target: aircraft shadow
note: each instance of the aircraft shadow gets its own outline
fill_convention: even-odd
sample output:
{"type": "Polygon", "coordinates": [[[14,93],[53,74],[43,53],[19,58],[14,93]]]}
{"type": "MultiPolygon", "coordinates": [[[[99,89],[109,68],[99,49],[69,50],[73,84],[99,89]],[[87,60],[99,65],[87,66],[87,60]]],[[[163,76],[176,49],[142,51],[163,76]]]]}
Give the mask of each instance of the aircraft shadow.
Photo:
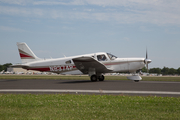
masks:
{"type": "Polygon", "coordinates": [[[0,80],[0,82],[12,82],[17,81],[19,80],[0,80]]]}
{"type": "MultiPolygon", "coordinates": [[[[71,81],[57,82],[60,84],[69,84],[82,83],[94,83],[89,80],[85,80],[77,81],[73,80],[71,81]]],[[[97,82],[98,82],[98,81],[97,80],[97,82]]]]}

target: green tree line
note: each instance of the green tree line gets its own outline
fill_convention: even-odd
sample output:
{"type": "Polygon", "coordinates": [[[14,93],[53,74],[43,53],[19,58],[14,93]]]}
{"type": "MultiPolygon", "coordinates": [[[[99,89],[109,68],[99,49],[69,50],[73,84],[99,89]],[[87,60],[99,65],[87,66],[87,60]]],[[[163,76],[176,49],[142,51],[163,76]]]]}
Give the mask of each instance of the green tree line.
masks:
{"type": "Polygon", "coordinates": [[[0,65],[0,72],[4,70],[6,72],[8,67],[13,64],[9,63],[5,63],[7,64],[0,65]]]}
{"type": "MultiPolygon", "coordinates": [[[[177,74],[180,75],[180,67],[177,69],[165,67],[161,68],[163,69],[159,68],[153,68],[149,69],[149,73],[153,73],[165,75],[173,75],[177,74]]],[[[147,72],[147,70],[145,66],[142,70],[142,72],[147,72]]]]}

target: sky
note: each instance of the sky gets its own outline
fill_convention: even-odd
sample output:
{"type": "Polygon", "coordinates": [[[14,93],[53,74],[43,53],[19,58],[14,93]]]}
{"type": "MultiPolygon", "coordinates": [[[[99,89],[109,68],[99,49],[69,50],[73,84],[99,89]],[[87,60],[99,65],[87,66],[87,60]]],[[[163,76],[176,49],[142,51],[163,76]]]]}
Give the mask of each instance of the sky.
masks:
{"type": "Polygon", "coordinates": [[[109,52],[121,58],[140,57],[146,57],[146,47],[148,51],[148,58],[152,60],[152,64],[149,64],[149,68],[154,68],[158,67],[162,68],[165,66],[171,68],[180,68],[180,1],[178,0],[0,0],[0,64],[11,63],[15,64],[21,62],[16,44],[18,42],[26,42],[28,45],[36,55],[41,58],[58,58],[66,56],[71,56],[91,53],[100,52],[109,52]]]}

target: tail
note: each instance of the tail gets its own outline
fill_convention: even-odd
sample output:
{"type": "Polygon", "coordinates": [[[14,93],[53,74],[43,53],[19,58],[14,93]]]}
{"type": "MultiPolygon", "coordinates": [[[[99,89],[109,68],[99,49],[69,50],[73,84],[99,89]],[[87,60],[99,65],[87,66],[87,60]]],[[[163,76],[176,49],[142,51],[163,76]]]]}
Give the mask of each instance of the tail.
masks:
{"type": "Polygon", "coordinates": [[[23,64],[26,63],[36,61],[41,59],[37,57],[28,46],[26,43],[17,43],[18,48],[21,60],[23,64]]]}

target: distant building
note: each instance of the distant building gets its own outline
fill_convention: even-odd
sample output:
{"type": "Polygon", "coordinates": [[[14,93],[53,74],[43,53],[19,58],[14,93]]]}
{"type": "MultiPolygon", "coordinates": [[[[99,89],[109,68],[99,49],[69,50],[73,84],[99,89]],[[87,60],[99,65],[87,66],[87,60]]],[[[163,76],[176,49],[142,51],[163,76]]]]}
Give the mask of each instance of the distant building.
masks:
{"type": "Polygon", "coordinates": [[[21,68],[14,68],[11,67],[7,68],[7,71],[12,73],[19,74],[29,74],[27,73],[31,74],[33,74],[36,73],[34,74],[41,72],[39,71],[28,70],[21,68]]]}

